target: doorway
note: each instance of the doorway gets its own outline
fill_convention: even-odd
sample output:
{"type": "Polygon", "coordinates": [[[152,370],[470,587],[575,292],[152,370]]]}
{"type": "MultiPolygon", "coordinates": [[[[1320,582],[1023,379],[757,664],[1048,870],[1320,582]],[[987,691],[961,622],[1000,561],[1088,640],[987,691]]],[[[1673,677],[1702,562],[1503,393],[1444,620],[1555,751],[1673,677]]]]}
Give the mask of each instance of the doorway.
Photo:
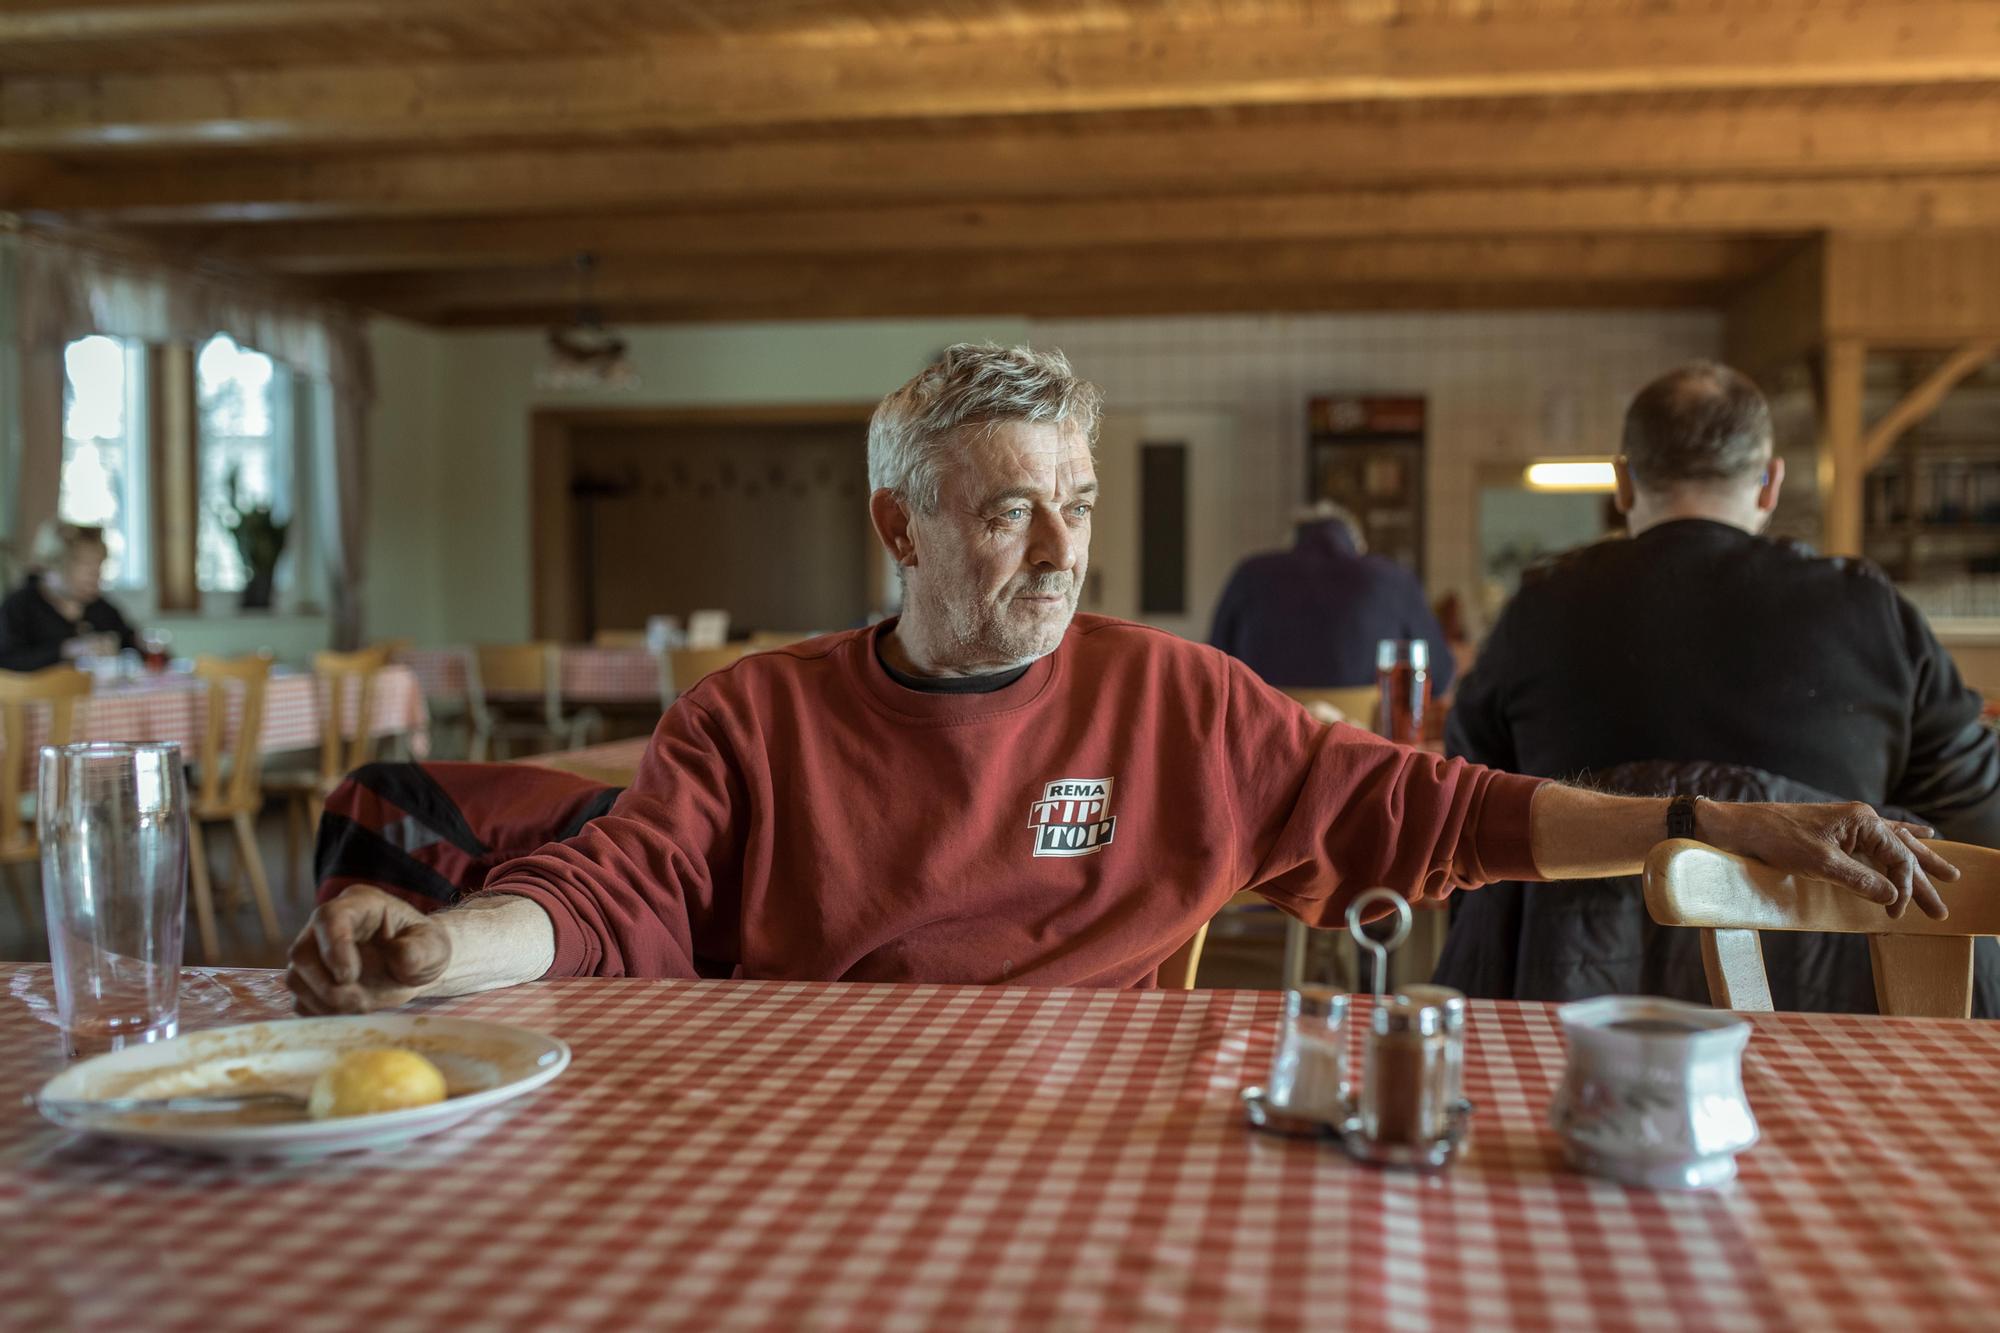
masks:
{"type": "Polygon", "coordinates": [[[729,611],[734,630],[829,631],[863,623],[883,599],[874,537],[868,523],[865,407],[798,411],[541,413],[537,415],[534,502],[536,545],[535,633],[540,637],[585,642],[603,629],[640,629],[650,616],[717,607],[729,611]]]}

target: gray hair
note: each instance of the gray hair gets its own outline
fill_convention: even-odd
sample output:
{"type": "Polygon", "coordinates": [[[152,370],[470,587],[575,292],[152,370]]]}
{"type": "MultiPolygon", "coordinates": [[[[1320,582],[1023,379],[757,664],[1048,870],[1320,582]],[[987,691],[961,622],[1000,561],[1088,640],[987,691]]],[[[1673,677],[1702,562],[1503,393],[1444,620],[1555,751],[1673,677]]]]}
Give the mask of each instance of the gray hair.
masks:
{"type": "Polygon", "coordinates": [[[1062,351],[963,343],[948,347],[935,362],[882,400],[871,419],[868,436],[868,467],[871,490],[892,490],[921,513],[936,511],[944,466],[967,428],[989,428],[1009,422],[1074,424],[1094,450],[1101,404],[1099,389],[1075,375],[1062,351]]]}
{"type": "Polygon", "coordinates": [[[1323,498],[1311,504],[1301,507],[1294,512],[1294,530],[1326,522],[1335,522],[1344,529],[1358,554],[1367,554],[1367,541],[1363,527],[1359,519],[1351,509],[1329,498],[1323,498]]]}
{"type": "Polygon", "coordinates": [[[1739,372],[1718,363],[1702,361],[1686,365],[1656,379],[1641,390],[1627,411],[1620,445],[1635,484],[1649,489],[1689,482],[1731,481],[1750,475],[1767,464],[1775,438],[1769,406],[1755,384],[1739,372]]]}
{"type": "Polygon", "coordinates": [[[39,527],[30,551],[30,567],[44,572],[60,567],[86,547],[94,547],[101,553],[108,553],[108,546],[102,527],[93,525],[78,525],[49,519],[39,527]]]}

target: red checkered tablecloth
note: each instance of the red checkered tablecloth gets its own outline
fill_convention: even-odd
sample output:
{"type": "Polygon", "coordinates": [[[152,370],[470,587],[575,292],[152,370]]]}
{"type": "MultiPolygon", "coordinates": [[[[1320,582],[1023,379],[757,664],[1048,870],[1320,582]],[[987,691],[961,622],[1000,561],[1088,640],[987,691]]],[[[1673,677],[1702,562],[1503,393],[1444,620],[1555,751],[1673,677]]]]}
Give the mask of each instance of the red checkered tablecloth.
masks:
{"type": "MultiPolygon", "coordinates": [[[[660,679],[657,657],[644,648],[565,647],[559,651],[563,698],[570,701],[604,703],[659,703],[660,679]]],[[[398,654],[397,661],[415,671],[427,699],[461,701],[467,693],[466,648],[411,649],[398,654]]]]}
{"type": "MultiPolygon", "coordinates": [[[[76,740],[179,742],[190,762],[198,755],[207,723],[207,684],[188,674],[116,684],[98,690],[77,706],[76,740]]],[[[268,681],[260,749],[266,754],[320,747],[323,694],[311,673],[274,674],[268,681]]],[[[408,735],[413,752],[421,755],[427,751],[428,712],[415,676],[406,668],[391,666],[378,675],[370,710],[373,735],[408,735]]],[[[22,761],[33,755],[46,736],[47,710],[30,709],[29,740],[22,761]]],[[[238,691],[231,689],[224,743],[232,745],[240,715],[238,691]]],[[[353,714],[358,683],[349,686],[348,711],[353,714]]]]}
{"type": "MultiPolygon", "coordinates": [[[[2000,1116],[2000,1025],[1793,1015],[1756,1016],[1745,1080],[1764,1133],[1733,1188],[1714,1194],[1649,1193],[1569,1173],[1544,1120],[1565,1052],[1550,1006],[1472,1003],[1467,1091],[1480,1104],[1470,1156],[1429,1179],[1358,1166],[1327,1146],[1259,1137],[1243,1127],[1236,1095],[1267,1063],[1280,997],[1259,992],[1106,992],[919,986],[561,980],[437,1004],[435,1011],[512,1022],[565,1037],[577,1054],[572,1070],[532,1098],[394,1154],[265,1167],[214,1163],[78,1138],[39,1122],[19,1099],[59,1066],[43,967],[0,969],[0,1320],[21,1328],[836,1327],[867,1328],[1923,1328],[1990,1324],[2000,1313],[2000,1116]]],[[[273,1016],[285,1008],[273,973],[191,972],[184,1021],[193,1026],[273,1016]]]]}

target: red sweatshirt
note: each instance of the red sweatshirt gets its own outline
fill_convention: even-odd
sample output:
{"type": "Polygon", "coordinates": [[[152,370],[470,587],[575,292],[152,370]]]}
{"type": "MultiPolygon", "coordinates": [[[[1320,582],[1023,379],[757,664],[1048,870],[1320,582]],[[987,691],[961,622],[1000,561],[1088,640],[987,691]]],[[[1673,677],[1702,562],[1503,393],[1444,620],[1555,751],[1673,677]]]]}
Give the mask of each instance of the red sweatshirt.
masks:
{"type": "Polygon", "coordinates": [[[486,889],[529,897],[547,909],[557,934],[552,976],[745,977],[1132,987],[1153,985],[1158,966],[1240,889],[1252,889],[1312,924],[1337,924],[1353,894],[1383,884],[1416,898],[1499,879],[1538,879],[1529,848],[1529,805],[1539,782],[1396,746],[1349,726],[1326,727],[1227,655],[1138,624],[1079,614],[1059,647],[1007,687],[987,694],[927,694],[896,684],[876,657],[877,626],[750,656],[704,679],[666,712],[631,789],[576,837],[499,868],[486,889]]]}

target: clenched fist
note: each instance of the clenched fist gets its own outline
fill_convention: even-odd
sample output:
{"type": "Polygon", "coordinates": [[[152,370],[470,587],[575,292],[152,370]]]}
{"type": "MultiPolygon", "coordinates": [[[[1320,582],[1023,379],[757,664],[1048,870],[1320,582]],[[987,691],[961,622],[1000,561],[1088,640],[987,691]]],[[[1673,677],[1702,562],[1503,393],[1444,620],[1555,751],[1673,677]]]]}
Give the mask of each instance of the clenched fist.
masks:
{"type": "Polygon", "coordinates": [[[285,982],[301,1015],[365,1013],[404,1005],[443,978],[452,958],[452,938],[440,924],[394,896],[372,887],[357,884],[317,909],[290,950],[285,982]]]}

